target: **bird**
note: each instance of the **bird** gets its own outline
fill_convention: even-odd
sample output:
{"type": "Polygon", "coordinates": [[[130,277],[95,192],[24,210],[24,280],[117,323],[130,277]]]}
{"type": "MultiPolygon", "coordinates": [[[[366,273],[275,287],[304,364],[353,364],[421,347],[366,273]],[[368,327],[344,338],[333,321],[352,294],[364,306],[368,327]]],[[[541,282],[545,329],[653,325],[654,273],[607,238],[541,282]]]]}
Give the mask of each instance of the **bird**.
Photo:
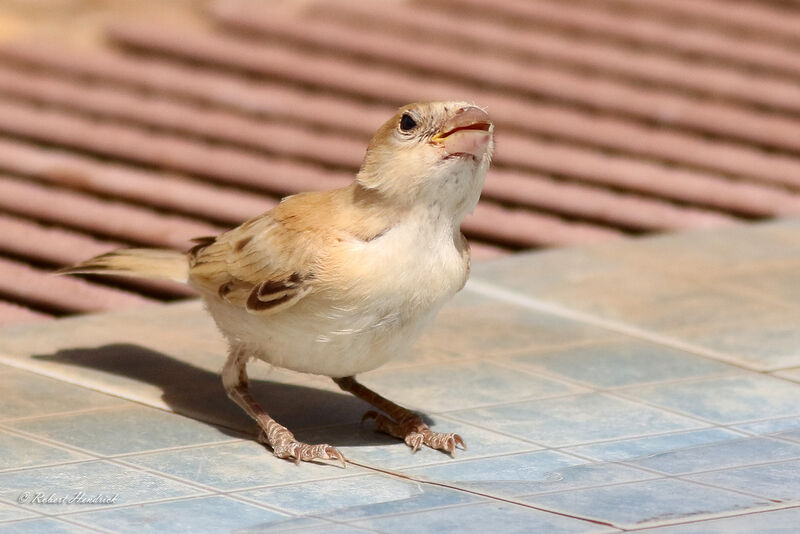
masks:
{"type": "Polygon", "coordinates": [[[136,248],[115,250],[61,270],[60,274],[87,273],[169,279],[185,283],[198,291],[208,311],[228,343],[228,356],[220,374],[226,394],[258,423],[258,441],[270,447],[276,457],[302,462],[333,460],[345,465],[346,457],[332,445],[303,443],[261,407],[248,389],[247,363],[256,358],[277,367],[329,377],[342,389],[374,406],[363,418],[372,419],[376,430],[403,440],[416,452],[422,445],[452,454],[467,446],[459,434],[435,432],[428,427],[422,416],[385,398],[358,382],[356,376],[409,353],[414,342],[444,304],[465,286],[470,270],[470,248],[459,226],[479,200],[494,148],[494,125],[485,109],[467,102],[414,102],[402,107],[378,129],[368,144],[364,160],[352,183],[334,190],[301,193],[286,197],[276,207],[216,237],[198,237],[188,251],[136,248]]]}

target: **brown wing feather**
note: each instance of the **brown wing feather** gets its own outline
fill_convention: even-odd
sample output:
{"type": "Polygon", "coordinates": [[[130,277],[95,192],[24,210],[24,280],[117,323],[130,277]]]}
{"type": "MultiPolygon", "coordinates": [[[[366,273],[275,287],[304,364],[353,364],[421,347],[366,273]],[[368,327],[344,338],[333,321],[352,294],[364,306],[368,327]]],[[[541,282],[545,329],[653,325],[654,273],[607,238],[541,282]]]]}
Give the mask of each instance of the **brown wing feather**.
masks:
{"type": "Polygon", "coordinates": [[[372,196],[376,194],[362,189],[355,182],[352,186],[325,192],[304,193],[288,197],[272,210],[214,239],[201,238],[190,254],[190,283],[198,289],[221,298],[252,313],[273,313],[291,306],[322,284],[325,272],[316,269],[329,269],[330,255],[326,255],[342,241],[352,239],[368,242],[385,233],[391,225],[380,205],[372,196]]]}
{"type": "Polygon", "coordinates": [[[315,254],[320,248],[312,243],[310,233],[291,229],[275,218],[275,212],[269,212],[221,235],[212,242],[204,240],[191,251],[190,282],[199,289],[217,295],[229,303],[258,314],[273,313],[291,306],[308,294],[314,288],[311,284],[315,254]]]}

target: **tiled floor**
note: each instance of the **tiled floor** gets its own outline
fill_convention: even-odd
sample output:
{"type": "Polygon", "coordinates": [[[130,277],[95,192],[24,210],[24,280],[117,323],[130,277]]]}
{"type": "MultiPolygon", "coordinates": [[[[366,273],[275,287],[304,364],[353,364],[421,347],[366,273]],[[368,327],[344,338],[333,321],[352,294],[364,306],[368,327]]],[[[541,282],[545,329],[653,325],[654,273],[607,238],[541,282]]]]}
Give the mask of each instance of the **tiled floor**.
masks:
{"type": "Polygon", "coordinates": [[[347,468],[280,461],[252,439],[253,425],[224,395],[217,374],[225,348],[197,302],[5,328],[0,334],[0,532],[408,532],[413,531],[595,533],[631,530],[664,534],[796,532],[800,519],[800,311],[800,221],[788,221],[517,256],[476,265],[468,288],[444,309],[412,358],[362,376],[364,382],[388,396],[425,412],[435,428],[459,432],[470,446],[454,458],[426,449],[413,454],[406,446],[359,423],[365,404],[340,392],[329,380],[251,365],[256,395],[302,439],[334,443],[351,461],[347,468]],[[63,502],[78,495],[78,500],[105,499],[107,503],[63,502]]]}

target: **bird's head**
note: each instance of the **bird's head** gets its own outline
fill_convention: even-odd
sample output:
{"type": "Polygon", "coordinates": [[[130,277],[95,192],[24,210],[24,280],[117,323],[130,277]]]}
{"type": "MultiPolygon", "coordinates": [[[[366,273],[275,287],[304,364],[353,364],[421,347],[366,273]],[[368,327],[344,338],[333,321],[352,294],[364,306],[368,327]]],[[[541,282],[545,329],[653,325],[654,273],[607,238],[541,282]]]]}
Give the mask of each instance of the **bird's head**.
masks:
{"type": "Polygon", "coordinates": [[[473,209],[478,200],[493,151],[493,124],[485,110],[464,102],[428,102],[410,104],[403,107],[377,131],[370,143],[357,179],[363,187],[379,192],[382,196],[399,205],[418,205],[435,206],[459,220],[473,209]]]}

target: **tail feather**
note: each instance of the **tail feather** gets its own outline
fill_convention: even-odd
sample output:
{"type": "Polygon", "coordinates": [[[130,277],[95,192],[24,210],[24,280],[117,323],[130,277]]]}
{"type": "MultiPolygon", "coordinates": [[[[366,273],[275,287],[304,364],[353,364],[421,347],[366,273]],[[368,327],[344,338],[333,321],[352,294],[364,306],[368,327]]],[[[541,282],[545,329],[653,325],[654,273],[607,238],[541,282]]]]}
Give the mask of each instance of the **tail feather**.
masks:
{"type": "Polygon", "coordinates": [[[188,260],[185,253],[177,251],[162,249],[120,249],[90,259],[71,267],[66,267],[55,272],[59,274],[99,274],[127,276],[160,279],[169,279],[185,283],[188,279],[188,260]]]}

